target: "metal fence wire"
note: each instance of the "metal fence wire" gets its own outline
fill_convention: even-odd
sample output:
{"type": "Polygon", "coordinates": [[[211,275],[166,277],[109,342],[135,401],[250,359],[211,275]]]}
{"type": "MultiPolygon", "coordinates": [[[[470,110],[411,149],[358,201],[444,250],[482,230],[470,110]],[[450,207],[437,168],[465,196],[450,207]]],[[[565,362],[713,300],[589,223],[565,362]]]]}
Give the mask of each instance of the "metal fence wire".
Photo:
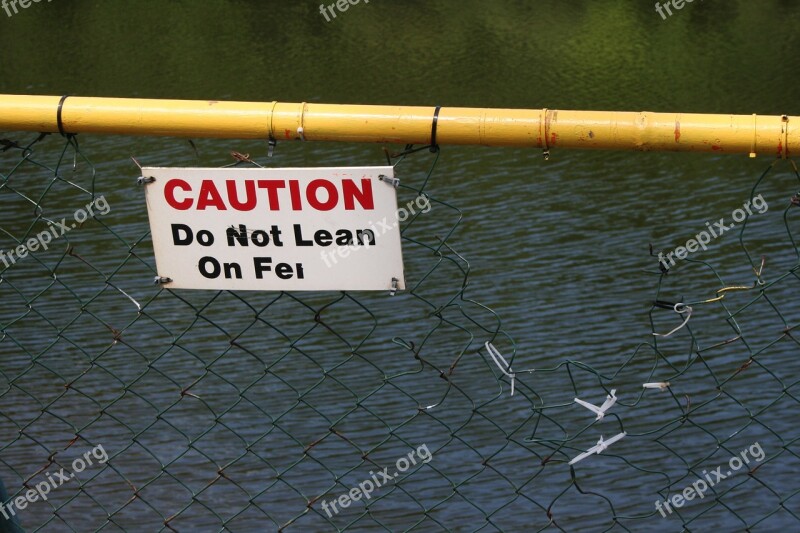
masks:
{"type": "MultiPolygon", "coordinates": [[[[759,226],[748,219],[738,228],[741,264],[734,282],[712,263],[687,258],[668,270],[652,257],[651,332],[630,332],[633,348],[607,370],[572,359],[541,368],[515,361],[516,347],[496,312],[469,297],[470,264],[458,251],[459,208],[436,195],[436,163],[442,152],[406,148],[392,163],[430,158],[430,170],[401,181],[399,199],[428,198],[433,209],[413,215],[401,226],[409,290],[397,294],[174,291],[145,282],[156,275],[141,196],[129,196],[136,209],[111,204],[105,197],[110,177],[82,151],[78,137],[8,135],[0,141],[0,494],[0,530],[9,531],[330,531],[540,531],[745,530],[770,531],[800,526],[798,415],[800,360],[795,332],[800,316],[796,295],[800,257],[796,242],[800,178],[793,163],[775,162],[754,184],[752,200],[767,183],[784,193],[783,226],[769,236],[776,250],[765,258],[748,238],[759,226]]],[[[247,155],[236,154],[235,165],[256,165],[247,155]]]]}

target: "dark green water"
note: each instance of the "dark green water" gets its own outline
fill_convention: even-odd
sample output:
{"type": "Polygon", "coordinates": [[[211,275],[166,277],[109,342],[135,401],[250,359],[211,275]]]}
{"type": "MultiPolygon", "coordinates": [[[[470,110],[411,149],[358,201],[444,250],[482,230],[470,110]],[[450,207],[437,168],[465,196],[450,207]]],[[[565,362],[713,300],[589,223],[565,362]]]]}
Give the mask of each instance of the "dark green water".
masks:
{"type": "MultiPolygon", "coordinates": [[[[693,2],[663,21],[649,1],[371,0],[326,23],[316,2],[209,0],[190,2],[53,0],[34,4],[9,18],[0,10],[0,93],[269,101],[800,115],[795,92],[800,76],[800,4],[786,0],[693,2]]],[[[224,428],[198,434],[263,365],[243,354],[227,353],[227,335],[241,331],[249,316],[239,300],[223,294],[177,349],[168,350],[176,332],[188,328],[208,294],[183,294],[185,302],[160,297],[147,314],[103,360],[109,374],[91,374],[78,393],[46,407],[63,389],[64,375],[77,380],[87,361],[109,347],[107,329],[92,315],[118,327],[136,319],[136,308],[112,290],[95,300],[89,317],[72,296],[57,291],[35,305],[55,326],[27,313],[24,297],[49,282],[33,265],[19,268],[0,283],[3,380],[0,474],[12,493],[83,425],[81,435],[114,451],[119,475],[106,474],[91,493],[105,511],[85,497],[64,508],[75,528],[98,529],[107,515],[123,507],[106,530],[159,530],[170,515],[195,502],[174,524],[184,530],[220,530],[209,509],[226,517],[251,497],[274,522],[252,508],[230,530],[274,530],[329,487],[331,481],[307,464],[288,475],[304,494],[260,482],[293,463],[327,426],[313,409],[333,417],[354,400],[336,387],[322,387],[283,427],[257,443],[267,462],[243,460],[239,466],[244,491],[229,485],[200,493],[219,466],[238,458],[243,441],[224,428]],[[176,394],[213,368],[202,387],[209,409],[172,405],[176,394]],[[32,354],[46,349],[60,327],[66,332],[42,357],[49,372],[35,365],[26,373],[32,354]],[[147,485],[140,500],[126,506],[131,491],[121,478],[147,485]],[[138,378],[146,361],[161,353],[158,374],[138,378]],[[160,464],[175,460],[171,475],[146,484],[160,464]],[[95,421],[97,410],[106,405],[111,416],[95,421]]],[[[432,194],[457,206],[466,216],[453,241],[472,267],[469,296],[495,310],[516,345],[515,368],[547,368],[575,359],[612,374],[642,343],[652,342],[649,310],[659,281],[647,244],[670,250],[745,203],[768,157],[554,151],[549,162],[538,151],[444,147],[432,184],[432,194]]],[[[421,416],[404,430],[397,427],[411,410],[442,400],[442,380],[428,372],[399,383],[413,392],[407,397],[383,388],[372,409],[394,419],[389,426],[409,442],[441,450],[430,463],[462,482],[461,495],[440,504],[418,530],[537,530],[548,525],[547,507],[571,481],[565,463],[534,478],[547,451],[531,443],[531,404],[556,406],[554,419],[583,427],[586,420],[570,404],[575,393],[566,372],[527,375],[530,401],[506,395],[482,413],[507,429],[519,426],[495,467],[517,485],[481,471],[480,463],[508,440],[483,418],[453,439],[451,429],[466,423],[474,404],[497,395],[490,365],[467,360],[462,367],[464,396],[449,396],[438,415],[447,429],[421,416]]],[[[731,383],[721,398],[658,443],[646,438],[623,440],[615,449],[642,470],[632,470],[602,459],[576,469],[583,490],[603,494],[623,516],[652,514],[655,496],[665,479],[641,471],[668,472],[728,445],[706,463],[712,467],[756,440],[773,456],[797,436],[797,344],[781,340],[763,364],[780,375],[772,378],[757,364],[756,380],[731,383]],[[742,409],[727,395],[751,401],[742,409]]],[[[198,155],[183,140],[90,136],[80,146],[98,169],[95,187],[113,206],[106,223],[130,243],[147,233],[147,217],[131,154],[147,165],[225,165],[232,149],[265,161],[265,143],[197,140],[198,155]]],[[[761,519],[760,532],[796,528],[798,460],[787,451],[779,462],[762,467],[762,488],[726,486],[743,522],[719,510],[692,524],[693,530],[739,530],[761,519]],[[786,510],[764,518],[784,497],[786,510]]],[[[225,421],[247,440],[262,435],[267,421],[288,408],[318,367],[294,353],[286,362],[285,382],[264,384],[225,421]]],[[[784,273],[796,263],[782,214],[798,182],[785,172],[761,188],[771,210],[753,222],[752,256],[769,255],[766,272],[784,273]]],[[[148,243],[127,263],[124,246],[102,231],[88,229],[75,246],[106,274],[118,268],[117,284],[139,302],[152,296],[148,243]]],[[[763,303],[737,317],[756,352],[800,319],[795,287],[789,283],[772,288],[773,306],[763,303]]],[[[380,146],[281,144],[271,164],[289,166],[384,164],[380,146]]],[[[651,432],[678,407],[652,398],[630,408],[652,363],[638,360],[615,379],[629,433],[651,432]]],[[[601,496],[582,497],[574,488],[551,509],[557,524],[566,531],[621,531],[601,496]]],[[[727,285],[752,283],[753,275],[732,232],[695,257],[712,262],[727,285]]],[[[689,265],[664,281],[665,299],[700,300],[712,296],[721,283],[706,270],[689,265]]],[[[373,310],[397,314],[393,334],[419,342],[421,310],[407,297],[388,303],[376,295],[363,295],[373,310]]],[[[411,529],[420,510],[395,492],[381,509],[381,523],[389,530],[411,529]]],[[[702,349],[733,336],[719,308],[692,317],[702,349]]],[[[2,229],[18,235],[31,223],[31,207],[13,195],[0,195],[2,229]]],[[[676,396],[690,395],[695,405],[714,398],[716,383],[707,372],[693,370],[676,396]]],[[[386,337],[370,346],[386,374],[415,369],[386,337]]],[[[344,426],[373,445],[385,437],[385,426],[359,411],[344,426]]],[[[447,369],[461,336],[445,329],[429,345],[430,357],[447,369]]],[[[275,323],[294,334],[314,318],[290,303],[277,307],[275,323]]],[[[354,360],[342,381],[361,394],[382,377],[354,360]]],[[[62,272],[70,287],[90,295],[103,280],[75,264],[62,272]]],[[[748,359],[747,350],[736,344],[705,363],[725,375],[748,359]]],[[[429,507],[453,489],[424,477],[409,489],[429,507]]],[[[681,530],[680,519],[655,516],[625,523],[629,530],[681,530]]],[[[326,364],[336,364],[333,340],[311,335],[302,346],[326,364]]],[[[81,197],[65,185],[46,205],[60,216],[70,214],[81,197]]],[[[240,340],[250,349],[281,348],[266,329],[254,328],[240,340]]],[[[692,350],[688,335],[661,347],[674,364],[692,350]]],[[[600,432],[608,439],[619,427],[607,421],[570,445],[593,445],[600,432]]],[[[39,505],[21,517],[31,528],[44,523],[52,509],[39,505]]],[[[51,137],[37,155],[54,163],[63,143],[51,137]]],[[[36,173],[14,180],[16,189],[42,193],[36,173]]],[[[603,398],[599,383],[581,376],[580,394],[603,398]]],[[[408,182],[419,186],[427,159],[411,161],[408,182]]],[[[324,452],[331,463],[354,454],[345,444],[324,452]]],[[[331,529],[318,515],[311,515],[294,528],[331,529]]],[[[431,293],[446,293],[460,277],[438,277],[431,293]]],[[[18,153],[0,153],[0,172],[7,173],[18,160],[18,153]]],[[[665,332],[679,324],[655,313],[656,331],[665,332]]],[[[425,266],[406,251],[410,276],[419,276],[425,266]]],[[[332,495],[342,493],[365,477],[357,470],[332,495]]],[[[73,181],[89,188],[92,178],[81,165],[73,181]]],[[[361,323],[360,310],[348,306],[342,320],[361,323]]],[[[353,530],[380,530],[376,521],[362,520],[353,530]]],[[[700,476],[697,472],[673,485],[673,493],[700,476]]],[[[468,351],[471,358],[486,339],[477,338],[468,351]]],[[[247,300],[266,306],[267,295],[247,300]]],[[[2,138],[32,137],[2,131],[2,138]]],[[[44,529],[64,529],[57,519],[44,529]]],[[[13,242],[3,233],[0,250],[13,242]]]]}

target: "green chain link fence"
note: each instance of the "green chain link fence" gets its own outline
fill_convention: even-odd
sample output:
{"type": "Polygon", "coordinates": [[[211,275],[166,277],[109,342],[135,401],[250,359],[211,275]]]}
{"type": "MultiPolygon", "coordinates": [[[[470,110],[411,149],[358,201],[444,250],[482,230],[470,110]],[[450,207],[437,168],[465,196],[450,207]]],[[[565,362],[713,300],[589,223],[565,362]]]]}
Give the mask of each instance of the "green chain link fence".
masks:
{"type": "MultiPolygon", "coordinates": [[[[0,523],[9,530],[132,531],[414,530],[419,531],[560,531],[725,530],[773,530],[797,527],[800,517],[797,434],[800,352],[793,332],[800,320],[796,297],[800,257],[795,238],[800,177],[793,165],[769,168],[752,189],[751,199],[767,184],[784,196],[783,226],[777,232],[750,216],[739,231],[742,264],[719,267],[689,258],[668,271],[651,258],[654,291],[650,332],[625,332],[625,338],[646,340],[600,369],[572,359],[537,368],[533,357],[518,362],[516,346],[495,312],[470,297],[470,263],[458,251],[459,208],[436,195],[436,163],[442,153],[407,149],[393,159],[398,167],[430,157],[430,170],[402,179],[400,202],[426,194],[434,207],[407,220],[402,229],[409,290],[395,295],[368,293],[248,293],[168,290],[146,283],[156,275],[141,191],[131,188],[128,206],[106,200],[110,177],[80,149],[78,137],[39,136],[27,142],[8,133],[0,145],[0,291],[0,477],[7,491],[0,523]],[[574,401],[576,397],[599,406],[614,389],[619,399],[600,418],[574,401]],[[600,436],[620,438],[599,453],[570,464],[577,456],[596,445],[600,436]],[[47,230],[54,236],[45,249],[25,244],[47,230]],[[694,485],[697,490],[691,501],[678,505],[673,498],[694,485]],[[751,453],[738,469],[730,459],[745,450],[751,453]],[[95,214],[78,221],[74,214],[91,206],[95,214]],[[700,498],[698,479],[708,486],[700,498]]],[[[247,156],[237,155],[236,165],[256,164],[247,156]]]]}

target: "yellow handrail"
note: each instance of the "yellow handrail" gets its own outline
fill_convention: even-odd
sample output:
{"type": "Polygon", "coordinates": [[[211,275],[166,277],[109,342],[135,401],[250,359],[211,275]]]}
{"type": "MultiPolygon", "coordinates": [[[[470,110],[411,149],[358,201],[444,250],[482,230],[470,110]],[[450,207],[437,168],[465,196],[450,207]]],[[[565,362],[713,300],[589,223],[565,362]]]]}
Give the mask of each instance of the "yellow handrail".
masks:
{"type": "Polygon", "coordinates": [[[0,95],[0,130],[50,132],[144,135],[204,138],[268,139],[287,140],[366,142],[409,144],[467,145],[533,147],[545,150],[567,148],[655,151],[683,151],[757,154],[784,157],[800,152],[800,117],[775,116],[585,111],[539,109],[500,109],[323,104],[306,103],[200,101],[13,95],[0,95]]]}

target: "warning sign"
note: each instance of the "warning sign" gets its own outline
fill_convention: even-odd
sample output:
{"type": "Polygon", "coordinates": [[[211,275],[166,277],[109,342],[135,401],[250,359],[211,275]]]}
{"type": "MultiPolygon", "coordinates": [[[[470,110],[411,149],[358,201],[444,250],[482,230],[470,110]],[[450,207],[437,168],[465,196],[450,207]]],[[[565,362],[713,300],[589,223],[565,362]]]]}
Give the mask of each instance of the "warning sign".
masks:
{"type": "Polygon", "coordinates": [[[158,273],[166,287],[180,289],[243,290],[380,290],[405,289],[393,167],[384,167],[242,169],[198,168],[142,168],[146,200],[158,273]]]}

